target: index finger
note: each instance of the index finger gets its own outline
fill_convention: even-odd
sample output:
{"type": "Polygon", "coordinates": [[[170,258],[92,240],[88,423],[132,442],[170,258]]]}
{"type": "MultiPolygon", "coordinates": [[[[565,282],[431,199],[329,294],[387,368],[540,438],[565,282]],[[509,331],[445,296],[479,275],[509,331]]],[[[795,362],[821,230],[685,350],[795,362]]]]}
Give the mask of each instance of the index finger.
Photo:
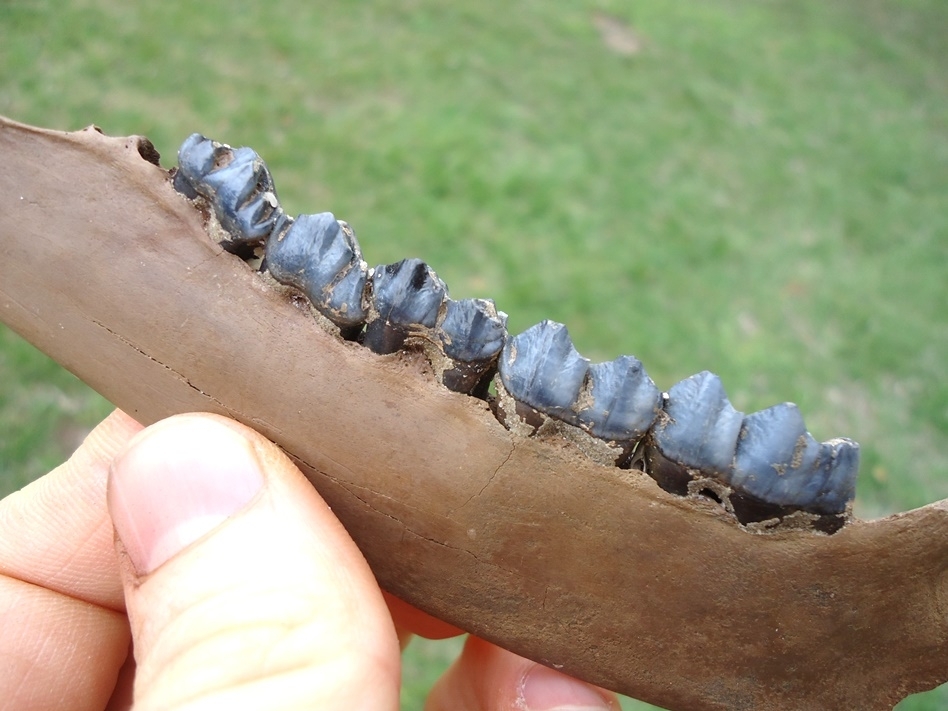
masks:
{"type": "Polygon", "coordinates": [[[113,541],[114,534],[106,506],[106,484],[109,466],[115,454],[141,429],[141,425],[124,413],[117,410],[96,427],[70,459],[52,472],[0,501],[0,574],[112,610],[124,611],[124,598],[113,541]]]}

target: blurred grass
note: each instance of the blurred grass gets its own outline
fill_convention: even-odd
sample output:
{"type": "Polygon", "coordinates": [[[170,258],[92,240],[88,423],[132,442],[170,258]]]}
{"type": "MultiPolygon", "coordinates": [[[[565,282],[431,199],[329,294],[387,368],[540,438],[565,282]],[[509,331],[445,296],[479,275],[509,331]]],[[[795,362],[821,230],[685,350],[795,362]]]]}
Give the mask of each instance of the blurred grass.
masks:
{"type": "MultiPolygon", "coordinates": [[[[0,114],[39,125],[71,130],[95,122],[111,135],[147,134],[172,166],[177,145],[194,130],[236,145],[251,145],[268,161],[288,212],[330,210],[353,224],[371,264],[417,255],[429,261],[457,296],[492,296],[517,332],[544,317],[566,322],[581,353],[599,359],[635,353],[661,388],[704,368],[720,373],[736,407],[752,411],[786,399],[799,403],[816,437],[851,436],[864,446],[856,513],[869,518],[948,497],[948,201],[944,198],[948,172],[948,6],[938,0],[786,0],[677,3],[589,0],[573,3],[430,2],[226,2],[130,4],[109,0],[8,0],[0,5],[0,114]]],[[[0,334],[0,493],[13,490],[62,459],[108,406],[4,329],[0,334]]],[[[404,709],[418,709],[433,657],[409,651],[404,709]]],[[[902,709],[944,708],[948,695],[943,690],[903,702],[902,709]]]]}

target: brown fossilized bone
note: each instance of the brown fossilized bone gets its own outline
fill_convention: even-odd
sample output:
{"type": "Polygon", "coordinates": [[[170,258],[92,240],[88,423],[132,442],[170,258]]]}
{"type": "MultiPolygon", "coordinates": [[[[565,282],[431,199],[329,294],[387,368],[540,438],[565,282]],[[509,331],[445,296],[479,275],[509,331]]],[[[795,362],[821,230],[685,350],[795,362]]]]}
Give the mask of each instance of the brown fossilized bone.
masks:
{"type": "Polygon", "coordinates": [[[502,427],[482,400],[451,392],[436,382],[420,354],[380,356],[317,327],[310,313],[208,237],[201,212],[175,191],[149,143],[140,137],[109,138],[92,129],[70,134],[37,129],[0,119],[0,313],[3,321],[144,424],[183,411],[213,411],[234,417],[267,435],[293,456],[359,544],[384,588],[429,612],[514,651],[606,687],[673,709],[764,709],[887,708],[908,694],[948,680],[948,500],[875,522],[850,521],[832,536],[801,529],[754,534],[711,500],[668,494],[640,472],[595,464],[567,443],[521,436],[502,427]]]}

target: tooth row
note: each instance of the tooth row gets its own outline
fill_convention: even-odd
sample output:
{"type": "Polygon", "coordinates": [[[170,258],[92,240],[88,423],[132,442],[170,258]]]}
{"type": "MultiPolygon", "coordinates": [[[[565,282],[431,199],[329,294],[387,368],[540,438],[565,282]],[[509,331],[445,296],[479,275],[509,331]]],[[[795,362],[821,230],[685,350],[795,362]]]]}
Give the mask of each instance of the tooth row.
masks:
{"type": "Polygon", "coordinates": [[[715,476],[728,485],[757,499],[777,506],[796,507],[819,514],[841,514],[854,496],[859,462],[859,444],[841,437],[819,444],[807,430],[797,406],[786,402],[746,416],[731,406],[718,376],[705,371],[680,382],[670,389],[665,402],[664,413],[650,433],[651,452],[686,469],[715,476]]]}
{"type": "Polygon", "coordinates": [[[447,364],[437,369],[444,385],[453,390],[485,398],[493,374],[499,373],[498,387],[519,404],[514,414],[497,405],[504,420],[532,411],[581,429],[596,438],[619,445],[625,461],[632,455],[667,489],[687,494],[687,482],[713,479],[748,500],[783,514],[795,510],[834,516],[844,513],[853,498],[859,458],[859,445],[845,438],[819,443],[810,435],[796,406],[788,402],[747,416],[731,407],[718,377],[706,371],[681,381],[663,395],[636,358],[628,355],[595,365],[577,352],[564,325],[546,320],[515,336],[507,337],[507,316],[488,299],[451,300],[446,285],[427,264],[414,258],[369,269],[351,227],[328,212],[291,218],[281,210],[269,170],[259,156],[249,148],[232,148],[195,133],[182,144],[173,186],[190,198],[204,197],[224,231],[222,246],[245,257],[263,248],[261,268],[279,283],[302,292],[316,310],[349,337],[379,354],[393,354],[409,344],[436,344],[447,364]]]}
{"type": "Polygon", "coordinates": [[[577,352],[564,325],[546,320],[509,339],[504,347],[499,366],[500,376],[505,389],[518,401],[540,412],[581,428],[601,439],[631,444],[640,440],[650,428],[661,408],[661,393],[637,359],[631,356],[621,356],[610,362],[593,364],[577,352]]]}

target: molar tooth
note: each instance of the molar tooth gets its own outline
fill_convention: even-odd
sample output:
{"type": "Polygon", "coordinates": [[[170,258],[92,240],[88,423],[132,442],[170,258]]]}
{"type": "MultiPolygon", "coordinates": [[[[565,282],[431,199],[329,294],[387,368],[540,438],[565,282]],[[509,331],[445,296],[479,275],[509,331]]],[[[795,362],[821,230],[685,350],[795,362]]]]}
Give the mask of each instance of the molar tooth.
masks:
{"type": "Polygon", "coordinates": [[[454,363],[454,367],[443,372],[442,381],[452,391],[483,395],[496,363],[497,357],[505,342],[507,314],[498,312],[492,300],[478,299],[465,299],[458,301],[447,298],[445,304],[445,314],[439,329],[439,336],[444,353],[454,363]]]}
{"type": "Polygon", "coordinates": [[[577,415],[573,408],[585,380],[590,363],[577,352],[564,325],[546,319],[516,336],[507,340],[499,362],[499,370],[504,387],[514,399],[539,411],[572,424],[577,423],[577,415]]]}
{"type": "Polygon", "coordinates": [[[286,218],[284,224],[273,230],[267,243],[265,263],[267,269],[278,282],[295,287],[303,291],[317,310],[345,331],[360,326],[365,320],[366,312],[362,302],[368,271],[354,233],[347,223],[336,220],[332,213],[326,212],[313,215],[301,215],[295,220],[286,218]]]}
{"type": "Polygon", "coordinates": [[[806,429],[804,421],[796,405],[792,403],[783,403],[745,417],[737,444],[730,484],[741,491],[770,504],[806,509],[812,506],[817,492],[825,479],[825,475],[817,468],[821,447],[806,429]]]}
{"type": "Polygon", "coordinates": [[[670,389],[664,409],[664,416],[660,416],[652,432],[652,438],[664,457],[681,465],[710,474],[716,474],[726,480],[729,476],[744,415],[735,410],[727,398],[719,377],[709,372],[704,371],[679,382],[670,389]]]}
{"type": "Polygon", "coordinates": [[[384,354],[397,351],[411,332],[434,327],[447,291],[446,285],[427,264],[417,259],[406,259],[394,264],[375,267],[371,277],[371,294],[372,308],[364,335],[364,344],[374,352],[384,354]]]}
{"type": "Polygon", "coordinates": [[[579,423],[593,435],[605,440],[632,442],[641,439],[652,425],[661,409],[662,393],[648,375],[638,359],[632,356],[621,356],[612,361],[590,365],[588,373],[589,386],[592,403],[578,413],[579,423]]]}
{"type": "Polygon", "coordinates": [[[825,476],[814,479],[822,484],[814,494],[811,510],[826,514],[836,514],[843,513],[849,503],[854,499],[856,480],[858,473],[860,456],[858,443],[846,438],[835,438],[821,444],[819,460],[817,466],[820,471],[825,472],[825,476]]]}

